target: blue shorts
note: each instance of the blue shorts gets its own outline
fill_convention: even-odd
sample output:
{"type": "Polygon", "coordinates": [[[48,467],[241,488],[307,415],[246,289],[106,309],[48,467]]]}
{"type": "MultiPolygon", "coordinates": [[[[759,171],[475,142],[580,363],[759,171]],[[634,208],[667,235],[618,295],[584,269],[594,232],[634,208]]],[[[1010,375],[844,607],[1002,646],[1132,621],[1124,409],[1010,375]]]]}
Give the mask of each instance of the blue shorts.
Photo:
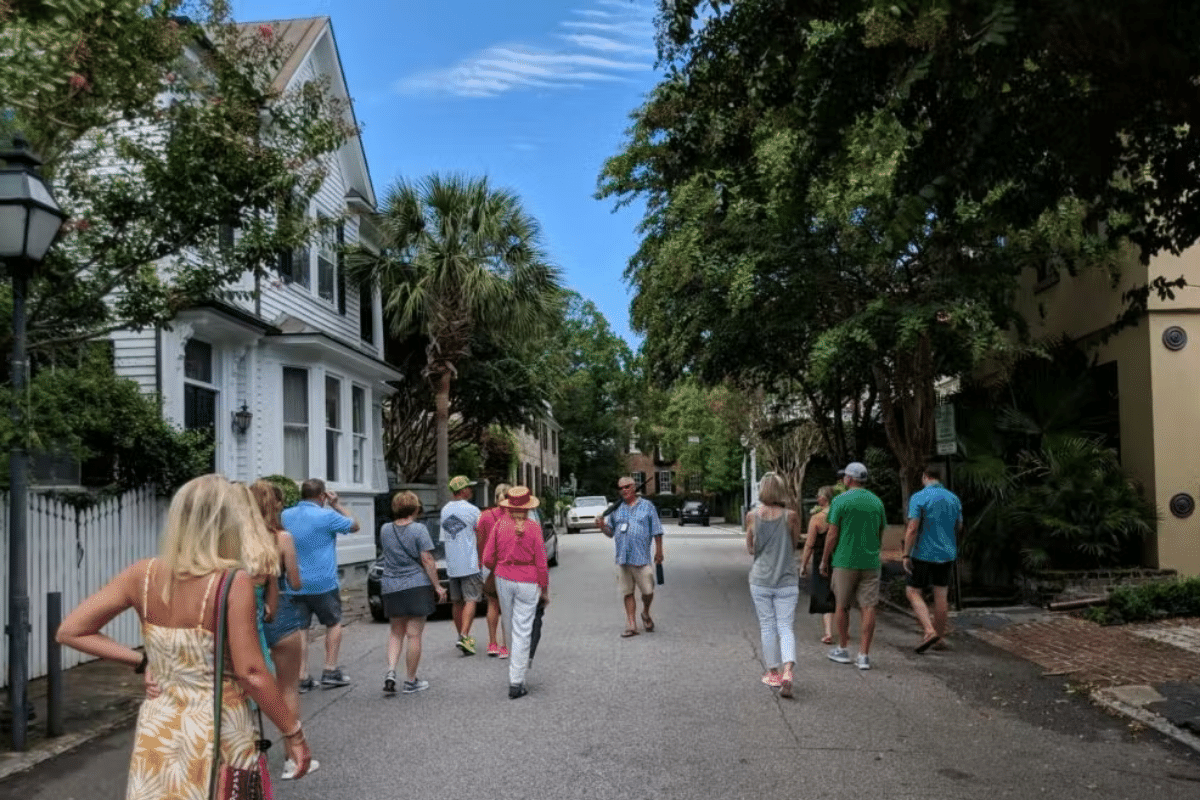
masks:
{"type": "Polygon", "coordinates": [[[342,610],[339,590],[335,589],[328,592],[317,594],[306,594],[290,595],[293,601],[301,613],[303,622],[302,627],[306,629],[310,628],[312,616],[316,616],[319,623],[327,628],[340,624],[342,617],[342,610]]]}
{"type": "Polygon", "coordinates": [[[263,621],[263,631],[268,648],[272,648],[292,634],[308,627],[307,620],[310,612],[295,602],[293,596],[280,593],[278,601],[278,607],[271,622],[263,621]]]}

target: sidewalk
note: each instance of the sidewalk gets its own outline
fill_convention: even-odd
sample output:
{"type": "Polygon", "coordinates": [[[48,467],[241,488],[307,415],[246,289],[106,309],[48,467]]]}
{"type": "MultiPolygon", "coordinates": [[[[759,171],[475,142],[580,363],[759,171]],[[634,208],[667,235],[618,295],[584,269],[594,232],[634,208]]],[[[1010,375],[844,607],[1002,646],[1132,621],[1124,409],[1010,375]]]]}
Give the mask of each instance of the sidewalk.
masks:
{"type": "MultiPolygon", "coordinates": [[[[1138,625],[1101,627],[1069,615],[1030,607],[969,610],[952,615],[953,637],[968,635],[1042,667],[1044,678],[1067,681],[1087,691],[1095,702],[1130,719],[1131,723],[1153,728],[1200,752],[1200,619],[1181,619],[1138,625]]],[[[45,737],[45,679],[30,683],[30,695],[38,716],[30,725],[26,753],[8,753],[7,693],[0,700],[0,713],[6,718],[0,737],[0,780],[132,723],[143,695],[142,679],[123,666],[97,660],[65,671],[64,736],[53,739],[45,737]]],[[[353,625],[369,618],[364,589],[344,591],[343,602],[346,624],[353,625]]],[[[891,610],[907,614],[909,609],[888,603],[891,610]]],[[[324,630],[313,630],[309,639],[318,639],[324,630]]]]}

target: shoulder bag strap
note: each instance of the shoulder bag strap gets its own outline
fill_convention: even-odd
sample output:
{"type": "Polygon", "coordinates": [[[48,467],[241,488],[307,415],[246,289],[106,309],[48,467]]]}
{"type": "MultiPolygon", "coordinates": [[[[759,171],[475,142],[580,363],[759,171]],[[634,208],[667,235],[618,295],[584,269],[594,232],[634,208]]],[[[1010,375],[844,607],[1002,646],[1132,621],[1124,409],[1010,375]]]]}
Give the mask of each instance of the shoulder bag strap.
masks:
{"type": "MultiPolygon", "coordinates": [[[[400,535],[400,529],[393,521],[392,526],[394,530],[398,545],[405,553],[409,558],[420,564],[420,560],[419,556],[414,556],[405,545],[400,535]]],[[[409,527],[407,524],[405,530],[409,527]]]]}
{"type": "Polygon", "coordinates": [[[210,771],[209,800],[215,800],[218,787],[218,777],[220,765],[220,740],[222,717],[222,703],[228,597],[233,578],[238,569],[225,571],[220,582],[217,599],[217,615],[214,646],[214,660],[213,755],[210,771]]]}

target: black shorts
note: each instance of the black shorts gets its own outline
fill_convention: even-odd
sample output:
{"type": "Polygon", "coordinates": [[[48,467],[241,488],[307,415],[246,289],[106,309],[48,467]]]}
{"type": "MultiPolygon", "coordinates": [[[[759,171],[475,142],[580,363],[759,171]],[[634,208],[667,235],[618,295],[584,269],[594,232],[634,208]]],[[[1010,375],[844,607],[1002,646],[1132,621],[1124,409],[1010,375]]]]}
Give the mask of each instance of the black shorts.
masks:
{"type": "Polygon", "coordinates": [[[427,617],[435,611],[435,595],[431,586],[422,586],[389,593],[382,594],[384,613],[389,619],[401,617],[427,617]]]}
{"type": "Polygon", "coordinates": [[[925,589],[931,587],[945,588],[949,586],[951,574],[954,562],[929,562],[916,559],[911,559],[912,572],[905,577],[907,586],[920,589],[925,589]]]}

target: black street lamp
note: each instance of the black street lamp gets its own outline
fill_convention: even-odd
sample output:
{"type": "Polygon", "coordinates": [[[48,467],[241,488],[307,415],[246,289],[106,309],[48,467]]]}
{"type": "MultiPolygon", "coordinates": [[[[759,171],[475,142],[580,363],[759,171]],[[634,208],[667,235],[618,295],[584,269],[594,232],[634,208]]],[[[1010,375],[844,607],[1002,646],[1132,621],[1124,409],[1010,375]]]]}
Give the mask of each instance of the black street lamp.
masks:
{"type": "Polygon", "coordinates": [[[26,747],[30,601],[28,595],[27,550],[28,455],[25,445],[25,423],[22,402],[27,380],[25,301],[30,277],[41,263],[58,234],[65,216],[37,171],[42,161],[30,152],[28,142],[19,136],[13,138],[11,150],[0,151],[0,212],[0,257],[11,279],[13,302],[13,340],[10,365],[10,383],[13,393],[11,412],[14,434],[10,455],[9,574],[8,636],[9,702],[12,719],[12,750],[23,751],[26,747]]]}

